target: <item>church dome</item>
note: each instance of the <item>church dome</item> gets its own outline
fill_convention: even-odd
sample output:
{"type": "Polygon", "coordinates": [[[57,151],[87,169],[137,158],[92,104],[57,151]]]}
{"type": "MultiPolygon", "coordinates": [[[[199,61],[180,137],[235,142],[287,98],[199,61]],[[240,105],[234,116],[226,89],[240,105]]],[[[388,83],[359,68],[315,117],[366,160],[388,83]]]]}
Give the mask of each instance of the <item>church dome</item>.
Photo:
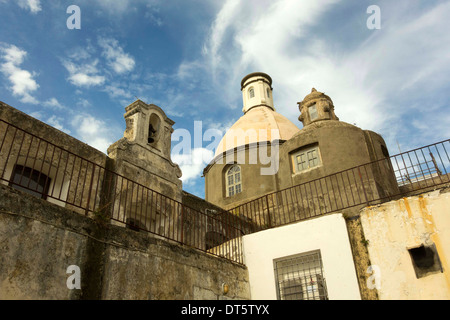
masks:
{"type": "Polygon", "coordinates": [[[231,149],[253,143],[278,140],[289,140],[293,135],[297,133],[300,129],[285,117],[270,108],[263,106],[258,107],[254,107],[247,111],[226,133],[216,148],[215,157],[220,155],[224,152],[231,149]]]}

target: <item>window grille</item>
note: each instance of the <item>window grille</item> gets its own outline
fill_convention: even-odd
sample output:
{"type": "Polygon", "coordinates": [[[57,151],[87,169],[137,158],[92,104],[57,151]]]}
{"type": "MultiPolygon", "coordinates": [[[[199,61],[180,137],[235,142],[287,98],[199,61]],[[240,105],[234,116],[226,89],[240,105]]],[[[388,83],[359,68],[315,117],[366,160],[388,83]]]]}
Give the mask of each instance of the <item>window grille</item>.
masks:
{"type": "Polygon", "coordinates": [[[303,254],[280,259],[274,261],[275,275],[277,291],[277,296],[278,300],[326,300],[328,299],[325,279],[323,275],[323,268],[320,251],[315,251],[303,254]]]}
{"type": "Polygon", "coordinates": [[[11,176],[9,185],[14,188],[19,190],[24,191],[40,198],[46,199],[47,197],[51,179],[46,175],[39,171],[31,168],[19,165],[15,165],[13,172],[11,176]]]}

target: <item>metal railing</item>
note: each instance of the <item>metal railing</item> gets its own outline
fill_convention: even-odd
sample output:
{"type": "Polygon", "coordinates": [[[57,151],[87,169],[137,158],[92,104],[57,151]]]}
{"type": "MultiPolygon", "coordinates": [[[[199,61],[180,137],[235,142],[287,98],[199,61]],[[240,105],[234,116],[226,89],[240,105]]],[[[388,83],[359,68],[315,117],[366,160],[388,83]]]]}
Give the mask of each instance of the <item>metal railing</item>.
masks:
{"type": "Polygon", "coordinates": [[[5,121],[0,120],[0,183],[32,193],[54,203],[103,222],[121,225],[137,230],[142,230],[168,240],[187,245],[212,254],[243,264],[242,246],[240,236],[260,230],[278,226],[334,212],[380,203],[413,192],[438,187],[449,182],[450,159],[447,149],[450,139],[355,167],[259,197],[227,211],[223,210],[215,213],[203,213],[107,168],[106,158],[89,160],[5,121]]]}
{"type": "Polygon", "coordinates": [[[198,211],[113,171],[106,168],[106,155],[103,159],[89,160],[53,143],[0,119],[0,183],[22,190],[81,214],[86,215],[101,222],[125,226],[135,230],[142,230],[162,238],[196,248],[214,255],[223,257],[243,265],[240,237],[244,232],[238,228],[244,223],[239,222],[239,218],[226,211],[207,214],[198,211]]]}
{"type": "Polygon", "coordinates": [[[449,170],[450,166],[450,159],[447,150],[450,140],[440,142],[395,155],[325,176],[259,197],[229,210],[235,215],[253,222],[251,231],[243,228],[247,233],[283,225],[334,212],[376,204],[398,198],[419,191],[436,188],[450,182],[449,170]]]}

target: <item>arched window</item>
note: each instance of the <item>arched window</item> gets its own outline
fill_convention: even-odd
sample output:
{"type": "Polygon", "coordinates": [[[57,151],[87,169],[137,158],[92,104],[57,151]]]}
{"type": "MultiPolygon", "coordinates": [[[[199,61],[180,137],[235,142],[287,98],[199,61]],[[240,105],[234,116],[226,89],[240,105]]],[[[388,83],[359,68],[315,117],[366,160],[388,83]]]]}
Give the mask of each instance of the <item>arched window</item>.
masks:
{"type": "Polygon", "coordinates": [[[269,88],[266,89],[267,95],[267,97],[270,98],[270,92],[269,88]]]}
{"type": "Polygon", "coordinates": [[[9,185],[14,188],[44,199],[48,198],[47,197],[51,180],[48,176],[41,172],[33,169],[29,167],[19,165],[15,165],[14,169],[11,176],[9,185]]]}
{"type": "Polygon", "coordinates": [[[253,98],[255,95],[254,89],[255,88],[251,87],[248,92],[249,92],[249,98],[253,98]]]}
{"type": "Polygon", "coordinates": [[[152,114],[150,117],[148,133],[148,143],[151,144],[157,141],[159,136],[160,132],[159,132],[161,120],[160,119],[156,114],[152,114]]]}
{"type": "Polygon", "coordinates": [[[239,165],[233,165],[227,170],[226,175],[226,184],[227,196],[229,197],[239,193],[242,192],[241,170],[239,165]]]}

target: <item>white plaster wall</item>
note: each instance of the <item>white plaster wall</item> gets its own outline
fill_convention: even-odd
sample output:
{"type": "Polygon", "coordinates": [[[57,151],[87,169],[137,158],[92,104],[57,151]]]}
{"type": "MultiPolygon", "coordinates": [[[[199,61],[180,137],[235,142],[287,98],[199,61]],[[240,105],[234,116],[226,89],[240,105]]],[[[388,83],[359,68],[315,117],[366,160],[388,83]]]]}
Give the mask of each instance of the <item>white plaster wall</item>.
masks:
{"type": "Polygon", "coordinates": [[[272,300],[277,298],[273,260],[284,257],[319,249],[321,253],[329,300],[350,300],[361,299],[356,273],[345,221],[342,214],[333,214],[317,218],[251,234],[243,237],[243,247],[245,263],[248,267],[251,299],[272,300]]]}

